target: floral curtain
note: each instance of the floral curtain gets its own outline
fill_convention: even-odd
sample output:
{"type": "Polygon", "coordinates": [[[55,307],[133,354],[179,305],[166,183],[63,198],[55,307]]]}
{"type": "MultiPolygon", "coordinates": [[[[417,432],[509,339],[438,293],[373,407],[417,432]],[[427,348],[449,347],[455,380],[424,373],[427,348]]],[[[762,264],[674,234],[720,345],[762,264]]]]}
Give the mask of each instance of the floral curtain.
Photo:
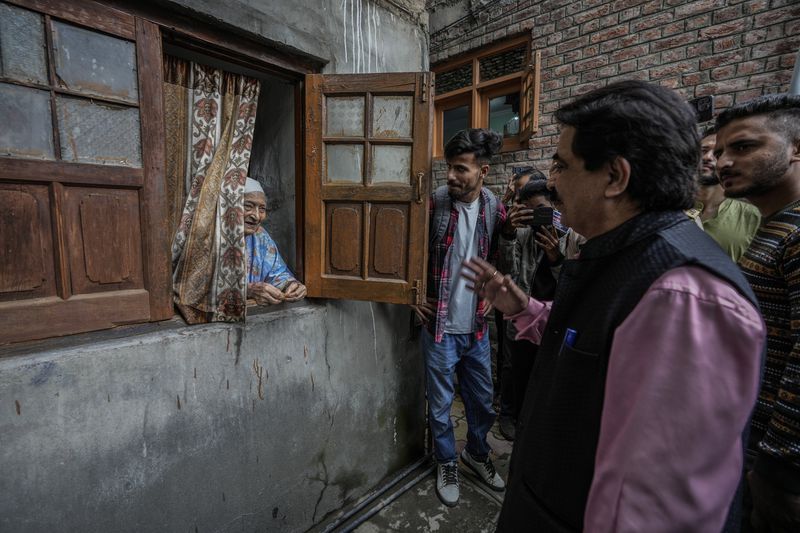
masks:
{"type": "Polygon", "coordinates": [[[188,323],[218,321],[236,322],[245,319],[246,266],[243,215],[244,186],[250,159],[260,81],[199,64],[168,57],[165,63],[165,102],[167,122],[168,160],[167,165],[169,200],[173,206],[186,197],[172,245],[174,301],[188,323]],[[175,145],[171,154],[169,145],[175,145]]]}

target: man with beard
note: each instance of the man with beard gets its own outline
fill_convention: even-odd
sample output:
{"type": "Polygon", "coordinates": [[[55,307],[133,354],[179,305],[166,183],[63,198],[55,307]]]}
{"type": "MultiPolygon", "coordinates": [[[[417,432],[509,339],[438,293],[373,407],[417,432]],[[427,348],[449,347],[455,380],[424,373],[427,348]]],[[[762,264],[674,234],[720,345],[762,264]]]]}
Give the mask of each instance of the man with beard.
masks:
{"type": "Polygon", "coordinates": [[[494,421],[491,357],[485,316],[489,310],[484,302],[466,287],[465,280],[459,275],[462,262],[472,257],[488,258],[494,234],[505,221],[505,210],[491,191],[483,187],[483,181],[488,172],[490,158],[502,146],[502,137],[496,132],[486,129],[461,130],[449,140],[444,150],[448,168],[446,186],[439,187],[431,197],[428,270],[426,303],[412,307],[424,324],[421,333],[421,347],[426,367],[426,389],[437,470],[436,494],[446,506],[455,506],[459,499],[459,477],[454,433],[450,415],[454,394],[454,375],[457,374],[468,425],[467,442],[460,459],[492,490],[503,491],[505,484],[497,473],[489,456],[490,450],[486,437],[494,421]]]}
{"type": "Polygon", "coordinates": [[[306,287],[294,278],[279,253],[275,243],[262,224],[267,215],[266,195],[259,182],[248,177],[245,184],[244,205],[244,227],[247,267],[247,298],[255,300],[258,305],[269,305],[300,300],[306,296],[306,287]]]}
{"type": "Polygon", "coordinates": [[[750,246],[740,261],[740,266],[757,296],[768,331],[765,369],[753,419],[748,449],[756,455],[752,472],[748,475],[753,501],[752,522],[757,531],[800,531],[800,96],[772,95],[759,98],[726,110],[717,119],[718,132],[715,152],[720,180],[727,198],[746,198],[759,209],[764,220],[750,246]]]}
{"type": "Polygon", "coordinates": [[[716,173],[716,160],[713,153],[716,140],[716,132],[712,127],[704,132],[701,141],[701,166],[698,175],[698,190],[694,200],[704,230],[721,246],[734,262],[738,261],[748,247],[760,224],[760,215],[757,208],[750,204],[731,198],[726,198],[716,173]]]}
{"type": "Polygon", "coordinates": [[[699,155],[694,111],[677,93],[662,86],[630,80],[594,90],[557,110],[554,116],[561,127],[552,179],[561,201],[562,221],[587,239],[576,259],[563,261],[553,302],[543,302],[527,296],[516,284],[477,258],[465,264],[467,277],[479,295],[503,311],[524,338],[540,345],[517,428],[506,494],[498,525],[499,532],[636,531],[678,531],[719,532],[727,522],[736,523],[734,501],[742,472],[744,431],[757,394],[764,332],[754,295],[738,268],[682,211],[692,205],[699,155]]]}

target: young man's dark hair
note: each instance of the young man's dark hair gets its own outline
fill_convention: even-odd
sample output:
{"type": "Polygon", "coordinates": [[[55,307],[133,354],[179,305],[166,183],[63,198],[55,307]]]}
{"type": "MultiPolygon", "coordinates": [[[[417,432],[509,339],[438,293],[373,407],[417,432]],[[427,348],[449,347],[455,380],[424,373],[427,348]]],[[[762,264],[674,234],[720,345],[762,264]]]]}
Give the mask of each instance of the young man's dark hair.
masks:
{"type": "Polygon", "coordinates": [[[488,163],[492,155],[498,152],[502,146],[503,140],[501,135],[493,130],[485,129],[473,129],[462,130],[453,136],[447,143],[444,150],[445,158],[450,159],[465,153],[473,153],[478,161],[482,163],[488,163]]]}
{"type": "Polygon", "coordinates": [[[549,200],[551,196],[551,192],[547,187],[547,181],[545,176],[537,170],[534,170],[534,172],[530,173],[531,178],[529,182],[518,191],[518,202],[522,203],[535,196],[543,196],[549,200]]]}
{"type": "Polygon", "coordinates": [[[627,189],[628,195],[645,211],[681,210],[692,206],[695,188],[695,177],[699,163],[698,145],[700,140],[695,126],[696,118],[693,108],[675,92],[664,87],[634,80],[615,83],[593,91],[556,111],[555,116],[559,123],[576,128],[571,150],[583,159],[587,170],[598,170],[602,165],[618,156],[624,157],[631,165],[631,176],[627,189]]]}
{"type": "Polygon", "coordinates": [[[795,143],[800,142],[800,95],[776,94],[778,95],[768,95],[757,98],[727,109],[718,116],[716,122],[716,130],[720,129],[734,120],[757,115],[766,115],[770,126],[789,143],[795,143]]]}
{"type": "Polygon", "coordinates": [[[710,124],[704,128],[700,134],[700,138],[703,139],[712,135],[715,135],[717,132],[717,128],[714,124],[710,124]]]}

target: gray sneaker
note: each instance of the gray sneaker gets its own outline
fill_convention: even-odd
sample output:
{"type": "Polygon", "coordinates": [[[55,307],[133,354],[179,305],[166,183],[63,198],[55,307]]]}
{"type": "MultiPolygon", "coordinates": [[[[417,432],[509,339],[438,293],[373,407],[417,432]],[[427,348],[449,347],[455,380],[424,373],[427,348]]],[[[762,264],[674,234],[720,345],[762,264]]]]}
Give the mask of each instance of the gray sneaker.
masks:
{"type": "Polygon", "coordinates": [[[458,473],[458,465],[456,461],[448,463],[439,463],[437,466],[436,492],[441,502],[447,506],[452,507],[458,503],[460,493],[458,473]]]}
{"type": "Polygon", "coordinates": [[[492,490],[500,492],[505,490],[505,483],[495,469],[494,465],[488,456],[484,462],[476,460],[464,449],[461,454],[461,460],[492,490]]]}

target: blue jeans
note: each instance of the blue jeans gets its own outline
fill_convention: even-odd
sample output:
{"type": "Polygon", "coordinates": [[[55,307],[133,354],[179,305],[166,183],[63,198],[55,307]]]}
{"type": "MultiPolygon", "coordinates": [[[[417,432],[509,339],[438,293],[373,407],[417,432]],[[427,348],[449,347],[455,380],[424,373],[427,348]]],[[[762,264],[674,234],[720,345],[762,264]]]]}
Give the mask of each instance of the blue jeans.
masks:
{"type": "Polygon", "coordinates": [[[454,372],[457,372],[468,425],[466,449],[476,460],[486,460],[490,450],[486,437],[495,419],[496,415],[492,407],[493,395],[491,372],[491,360],[488,333],[478,340],[474,334],[445,334],[441,343],[437,343],[424,326],[421,331],[421,347],[426,363],[426,389],[430,412],[430,425],[434,443],[434,452],[437,462],[442,463],[456,461],[455,439],[450,414],[454,393],[454,372]]]}

